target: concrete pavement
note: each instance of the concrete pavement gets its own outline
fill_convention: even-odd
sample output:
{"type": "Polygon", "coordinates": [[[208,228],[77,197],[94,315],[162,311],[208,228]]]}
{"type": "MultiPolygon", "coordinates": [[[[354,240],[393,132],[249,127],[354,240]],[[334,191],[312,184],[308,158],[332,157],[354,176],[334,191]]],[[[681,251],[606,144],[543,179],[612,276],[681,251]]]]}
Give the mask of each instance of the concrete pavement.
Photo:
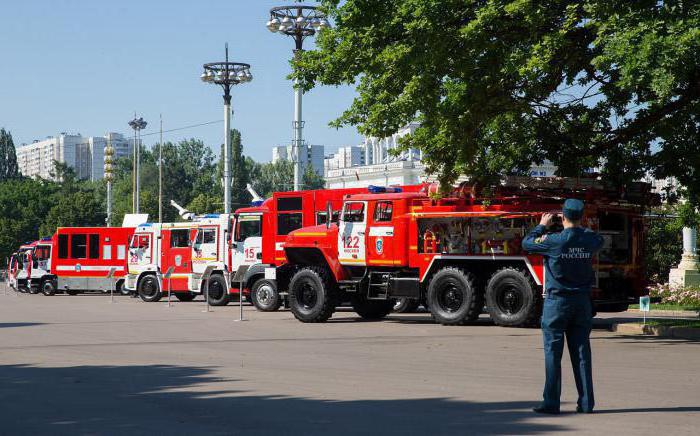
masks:
{"type": "MultiPolygon", "coordinates": [[[[497,328],[484,319],[478,326],[446,327],[433,324],[427,314],[393,315],[383,322],[362,322],[352,312],[340,311],[327,324],[301,324],[289,312],[259,313],[249,306],[245,307],[246,322],[236,322],[238,307],[230,306],[203,313],[204,303],[145,303],[120,296],[113,305],[105,295],[51,296],[0,293],[0,434],[495,434],[576,433],[587,434],[696,434],[700,423],[700,342],[618,335],[604,330],[593,331],[594,374],[598,413],[591,415],[536,416],[529,410],[540,399],[543,377],[540,330],[497,328]]],[[[573,412],[576,396],[568,358],[564,363],[563,411],[573,412]]]]}

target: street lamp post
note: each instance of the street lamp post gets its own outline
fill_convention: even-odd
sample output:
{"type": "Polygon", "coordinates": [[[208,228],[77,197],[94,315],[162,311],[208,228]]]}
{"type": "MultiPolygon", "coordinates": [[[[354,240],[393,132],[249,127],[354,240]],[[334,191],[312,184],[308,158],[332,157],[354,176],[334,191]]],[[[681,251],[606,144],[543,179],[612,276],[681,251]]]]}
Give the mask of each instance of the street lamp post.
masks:
{"type": "Polygon", "coordinates": [[[104,149],[104,178],[106,182],[106,223],[107,227],[111,227],[112,205],[112,192],[111,192],[113,176],[113,161],[114,149],[111,145],[111,134],[108,133],[107,143],[104,149]]]}
{"type": "MultiPolygon", "coordinates": [[[[270,18],[266,25],[271,32],[275,32],[292,37],[295,42],[294,56],[299,57],[302,51],[303,42],[306,37],[315,35],[318,30],[331,27],[324,13],[314,6],[295,4],[297,5],[275,7],[270,10],[270,18]]],[[[298,77],[295,81],[295,104],[293,128],[294,134],[292,145],[292,158],[294,165],[294,191],[301,190],[301,163],[299,153],[300,148],[304,146],[303,140],[302,99],[303,92],[300,86],[298,77]]]]}
{"type": "Polygon", "coordinates": [[[140,145],[141,141],[140,134],[141,130],[147,126],[147,122],[142,117],[136,118],[128,122],[129,126],[134,130],[134,144],[133,157],[134,161],[133,166],[133,213],[137,214],[140,213],[140,145]]]}
{"type": "Polygon", "coordinates": [[[250,71],[250,65],[245,63],[229,62],[228,55],[228,43],[225,46],[225,62],[220,62],[208,63],[203,65],[204,71],[199,78],[204,82],[219,85],[223,88],[224,93],[223,97],[224,101],[224,153],[223,160],[224,166],[223,170],[224,198],[224,213],[231,213],[231,136],[230,129],[231,107],[231,96],[230,91],[232,86],[251,81],[253,77],[250,71]]]}

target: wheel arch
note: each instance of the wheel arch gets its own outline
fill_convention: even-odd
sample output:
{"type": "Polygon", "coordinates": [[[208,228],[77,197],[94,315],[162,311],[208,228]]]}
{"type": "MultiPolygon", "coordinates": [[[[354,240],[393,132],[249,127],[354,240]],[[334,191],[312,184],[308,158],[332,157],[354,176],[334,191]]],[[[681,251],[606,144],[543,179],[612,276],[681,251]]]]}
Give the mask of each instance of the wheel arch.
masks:
{"type": "Polygon", "coordinates": [[[285,253],[290,264],[302,266],[321,266],[327,268],[331,273],[333,277],[336,281],[340,280],[346,277],[346,273],[342,265],[336,260],[338,259],[329,258],[325,252],[318,248],[306,247],[290,247],[285,249],[285,253]]]}

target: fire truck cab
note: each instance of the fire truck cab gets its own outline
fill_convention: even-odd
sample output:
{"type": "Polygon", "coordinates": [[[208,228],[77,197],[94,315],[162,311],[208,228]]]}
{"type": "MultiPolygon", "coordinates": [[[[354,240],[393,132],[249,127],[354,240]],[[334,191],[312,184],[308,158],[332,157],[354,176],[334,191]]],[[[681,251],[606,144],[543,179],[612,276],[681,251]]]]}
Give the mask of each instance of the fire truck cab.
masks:
{"type": "Polygon", "coordinates": [[[8,277],[9,277],[8,284],[17,291],[22,292],[36,292],[36,289],[32,290],[30,286],[31,264],[31,254],[38,241],[33,241],[21,245],[15,253],[14,252],[10,259],[8,277]]]}
{"type": "Polygon", "coordinates": [[[524,326],[536,324],[540,316],[545,277],[542,256],[526,253],[520,245],[523,237],[538,221],[542,213],[560,211],[564,197],[577,197],[587,202],[584,225],[600,232],[607,242],[595,261],[596,274],[593,297],[599,309],[624,310],[634,297],[643,294],[645,286],[642,266],[643,246],[643,209],[649,197],[649,186],[642,184],[631,187],[624,193],[604,187],[597,181],[585,183],[563,179],[545,181],[526,178],[510,178],[501,184],[482,191],[476,186],[463,185],[447,198],[434,199],[425,192],[376,192],[345,196],[339,223],[305,228],[290,233],[283,247],[294,272],[288,283],[290,306],[296,318],[303,322],[324,322],[341,302],[350,301],[358,315],[368,319],[382,318],[390,312],[392,298],[409,298],[427,305],[435,321],[447,325],[468,323],[476,320],[485,307],[495,324],[506,326],[524,326]]]}

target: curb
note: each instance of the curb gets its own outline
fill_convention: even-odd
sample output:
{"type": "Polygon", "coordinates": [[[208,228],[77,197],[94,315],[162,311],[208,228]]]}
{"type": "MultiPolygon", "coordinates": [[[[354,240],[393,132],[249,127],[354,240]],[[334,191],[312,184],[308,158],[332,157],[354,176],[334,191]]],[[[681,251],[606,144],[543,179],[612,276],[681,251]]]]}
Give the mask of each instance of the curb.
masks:
{"type": "Polygon", "coordinates": [[[610,331],[630,335],[641,335],[693,340],[700,340],[700,328],[677,326],[644,325],[636,323],[615,323],[611,325],[610,331]]]}
{"type": "MultiPolygon", "coordinates": [[[[647,317],[669,317],[692,318],[700,318],[700,312],[696,311],[680,310],[651,310],[647,312],[647,317]]],[[[630,313],[640,314],[644,313],[638,309],[628,309],[629,314],[630,313]]]]}

